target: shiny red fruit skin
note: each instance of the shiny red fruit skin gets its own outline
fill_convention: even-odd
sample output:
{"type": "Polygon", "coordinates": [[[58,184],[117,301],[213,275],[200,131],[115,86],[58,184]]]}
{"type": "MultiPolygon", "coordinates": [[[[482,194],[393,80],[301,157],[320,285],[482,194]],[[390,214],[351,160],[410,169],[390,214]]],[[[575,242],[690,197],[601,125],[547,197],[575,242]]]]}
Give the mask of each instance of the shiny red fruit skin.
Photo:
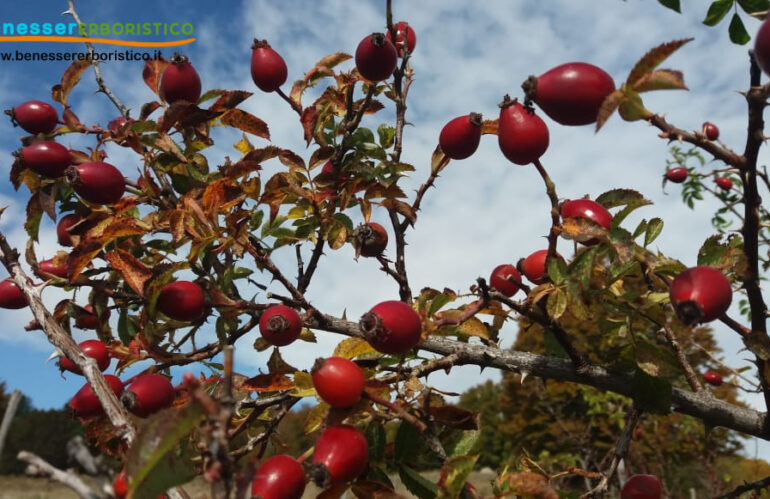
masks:
{"type": "MultiPolygon", "coordinates": [[[[109,352],[105,344],[98,340],[87,340],[77,345],[84,353],[86,356],[96,359],[99,370],[103,372],[110,364],[110,357],[109,352]]],[[[76,364],[66,357],[61,357],[59,361],[59,367],[61,371],[66,370],[78,374],[82,374],[82,372],[76,364]]]]}
{"type": "Polygon", "coordinates": [[[693,324],[713,321],[725,313],[731,304],[732,296],[732,289],[729,281],[719,270],[706,266],[698,266],[687,269],[679,274],[672,282],[670,288],[670,300],[682,322],[689,325],[693,324]]]}
{"type": "Polygon", "coordinates": [[[578,199],[564,202],[561,208],[561,214],[563,218],[578,217],[585,218],[593,221],[605,229],[609,230],[611,226],[612,216],[608,210],[598,203],[594,201],[586,199],[578,199]]]}
{"type": "Polygon", "coordinates": [[[121,470],[119,474],[116,477],[113,482],[113,491],[116,499],[125,499],[128,494],[128,487],[125,470],[121,470]]]}
{"type": "Polygon", "coordinates": [[[392,43],[381,33],[374,33],[365,37],[358,45],[355,55],[355,63],[358,70],[362,77],[372,82],[377,82],[385,80],[390,77],[396,68],[398,59],[396,50],[392,43]]]}
{"type": "MultiPolygon", "coordinates": [[[[416,46],[416,35],[414,29],[406,22],[401,21],[395,24],[394,27],[396,31],[396,41],[393,45],[396,47],[399,57],[404,57],[405,53],[404,46],[404,34],[406,31],[406,48],[411,56],[416,46]]],[[[387,39],[392,43],[393,42],[390,30],[387,30],[386,35],[387,39]]]]}
{"type": "Polygon", "coordinates": [[[98,204],[113,204],[119,201],[125,192],[125,180],[121,172],[114,166],[105,162],[90,162],[69,167],[66,171],[67,180],[80,197],[91,203],[98,204]]]}
{"type": "Polygon", "coordinates": [[[654,475],[637,474],[631,477],[626,483],[621,492],[621,499],[661,499],[662,495],[662,486],[658,477],[654,475]]]}
{"type": "Polygon", "coordinates": [[[304,469],[298,461],[290,456],[282,454],[273,456],[265,461],[256,471],[251,490],[251,496],[263,499],[301,499],[306,483],[304,469]]]}
{"type": "Polygon", "coordinates": [[[727,177],[716,177],[715,182],[719,188],[725,191],[731,190],[733,186],[733,183],[731,179],[727,177]]]}
{"type": "Polygon", "coordinates": [[[255,40],[252,47],[251,70],[252,79],[257,86],[261,90],[265,92],[272,92],[279,89],[287,80],[287,66],[283,58],[264,40],[255,40]]]}
{"type": "Polygon", "coordinates": [[[259,322],[260,332],[263,338],[271,344],[277,346],[285,346],[295,341],[301,334],[303,323],[298,313],[293,309],[285,305],[273,305],[263,312],[259,322]]]}
{"type": "Polygon", "coordinates": [[[556,67],[539,76],[536,81],[533,101],[550,117],[559,124],[574,126],[590,124],[595,122],[600,108],[606,97],[615,90],[615,85],[611,77],[605,71],[598,67],[584,62],[571,62],[556,67]]]}
{"type": "MultiPolygon", "coordinates": [[[[103,409],[96,395],[90,385],[87,382],[73,397],[68,404],[73,410],[78,417],[86,417],[98,415],[103,413],[103,409]]],[[[103,376],[116,396],[120,396],[123,391],[123,383],[117,376],[107,374],[103,376]]]]}
{"type": "Polygon", "coordinates": [[[339,408],[346,408],[351,407],[358,402],[364,389],[365,379],[363,371],[356,363],[348,359],[339,357],[332,357],[318,360],[312,372],[313,384],[320,398],[332,407],[339,408]]]}
{"type": "Polygon", "coordinates": [[[719,137],[719,128],[714,124],[710,122],[704,122],[702,126],[702,131],[710,141],[716,141],[719,137]]]}
{"type": "Polygon", "coordinates": [[[44,141],[42,142],[37,142],[23,148],[20,155],[21,159],[26,167],[41,175],[52,178],[57,178],[62,176],[67,167],[71,165],[71,160],[69,152],[66,147],[58,143],[51,141],[44,141]]]}
{"type": "Polygon", "coordinates": [[[371,222],[366,224],[359,232],[359,243],[360,255],[366,257],[376,257],[382,254],[387,247],[388,239],[388,234],[384,227],[377,223],[371,222]]]}
{"type": "Polygon", "coordinates": [[[317,439],[313,455],[312,462],[325,465],[329,472],[330,482],[334,484],[352,481],[364,472],[368,464],[368,445],[366,439],[362,433],[354,427],[349,425],[335,425],[327,428],[317,439]]]}
{"type": "Polygon", "coordinates": [[[170,104],[179,101],[185,101],[196,104],[201,96],[201,81],[199,75],[186,56],[182,56],[177,54],[172,59],[170,63],[162,73],[159,86],[159,94],[163,100],[170,104]]]}
{"type": "Polygon", "coordinates": [[[683,183],[687,179],[689,172],[685,167],[677,167],[666,171],[665,178],[669,181],[675,183],[683,183]]]}
{"type": "Polygon", "coordinates": [[[406,354],[420,342],[422,329],[420,315],[409,305],[400,301],[391,300],[382,302],[376,305],[367,313],[362,316],[359,326],[365,338],[373,348],[382,353],[389,354],[406,354]]]}
{"type": "Polygon", "coordinates": [[[0,308],[11,309],[20,309],[26,307],[28,303],[26,298],[22,292],[15,283],[12,278],[8,278],[0,282],[0,308]]]}
{"type": "Polygon", "coordinates": [[[87,313],[86,314],[82,314],[76,318],[75,322],[75,326],[81,329],[97,329],[99,325],[99,319],[97,315],[93,312],[93,307],[89,304],[84,307],[87,313]]]}
{"type": "Polygon", "coordinates": [[[547,150],[549,143],[549,133],[546,125],[541,118],[528,110],[518,102],[504,104],[501,108],[498,127],[498,142],[503,155],[510,161],[519,165],[526,165],[539,159],[547,150]]]}
{"type": "Polygon", "coordinates": [[[522,259],[518,264],[518,270],[530,281],[535,284],[542,284],[548,280],[548,276],[546,263],[548,250],[537,250],[525,258],[522,259]]]}
{"type": "Polygon", "coordinates": [[[45,260],[39,262],[39,268],[35,272],[35,274],[44,279],[48,278],[47,274],[62,278],[67,278],[67,274],[68,270],[66,262],[58,264],[54,263],[54,258],[45,260]]]}
{"type": "Polygon", "coordinates": [[[721,374],[717,372],[713,371],[707,371],[703,376],[705,382],[709,383],[710,385],[717,386],[721,386],[723,383],[723,378],[721,374]]]}
{"type": "Polygon", "coordinates": [[[453,119],[446,124],[441,131],[439,138],[439,145],[446,156],[452,159],[459,160],[468,158],[476,151],[480,143],[482,122],[482,116],[476,112],[471,114],[458,117],[453,119]]]}
{"type": "Polygon", "coordinates": [[[174,320],[187,322],[199,319],[204,314],[206,303],[206,298],[203,291],[199,285],[193,282],[182,280],[166,284],[159,293],[156,308],[165,315],[174,320]]]}
{"type": "Polygon", "coordinates": [[[770,75],[770,23],[768,23],[769,17],[767,17],[760,27],[755,37],[755,45],[754,49],[757,62],[760,67],[766,75],[770,75]]]}
{"type": "Polygon", "coordinates": [[[56,231],[59,244],[63,246],[73,246],[74,244],[71,235],[68,231],[68,229],[82,220],[82,218],[75,214],[68,214],[61,218],[57,225],[56,231]]]}
{"type": "Polygon", "coordinates": [[[128,410],[138,416],[144,418],[163,409],[171,406],[175,398],[175,391],[173,385],[167,377],[159,374],[144,374],[136,377],[123,394],[121,399],[128,410]]]}
{"type": "Polygon", "coordinates": [[[515,265],[503,264],[496,267],[492,272],[489,280],[490,286],[508,297],[513,296],[521,287],[517,284],[521,284],[521,276],[515,265]]]}
{"type": "Polygon", "coordinates": [[[47,134],[53,131],[58,121],[58,114],[54,107],[47,103],[41,101],[33,100],[22,103],[12,109],[12,119],[27,132],[33,134],[37,134],[42,133],[47,134]]]}

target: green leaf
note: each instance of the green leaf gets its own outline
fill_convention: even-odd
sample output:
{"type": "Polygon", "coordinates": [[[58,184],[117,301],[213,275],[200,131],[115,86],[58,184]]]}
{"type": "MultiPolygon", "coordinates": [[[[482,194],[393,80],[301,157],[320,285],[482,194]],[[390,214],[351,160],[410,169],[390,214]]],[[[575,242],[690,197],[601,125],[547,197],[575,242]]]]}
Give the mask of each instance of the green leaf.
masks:
{"type": "Polygon", "coordinates": [[[635,343],[636,362],[638,367],[646,373],[656,378],[664,378],[673,379],[682,374],[682,369],[675,356],[669,349],[649,342],[643,339],[639,338],[635,343]]]}
{"type": "Polygon", "coordinates": [[[443,443],[449,457],[455,457],[469,454],[476,449],[481,434],[480,430],[466,430],[462,431],[452,432],[450,441],[443,443]]]}
{"type": "Polygon", "coordinates": [[[418,430],[413,425],[403,420],[399,426],[395,439],[394,450],[394,457],[396,462],[408,462],[413,461],[418,452],[422,438],[418,430]]]}
{"type": "Polygon", "coordinates": [[[548,269],[547,269],[550,280],[555,284],[558,285],[564,282],[566,278],[567,274],[567,268],[566,264],[563,259],[559,258],[553,258],[548,261],[548,269]]]}
{"type": "Polygon", "coordinates": [[[433,483],[424,478],[415,470],[407,466],[399,466],[399,476],[404,485],[409,491],[420,499],[435,499],[439,488],[433,483]]]}
{"type": "Polygon", "coordinates": [[[746,29],[739,15],[736,12],[732,17],[728,30],[731,41],[736,44],[740,45],[744,45],[749,42],[751,38],[746,29]]]}
{"type": "Polygon", "coordinates": [[[709,7],[706,18],[703,20],[703,24],[710,26],[715,26],[723,19],[733,6],[735,0],[715,0],[709,7]]]}
{"type": "Polygon", "coordinates": [[[645,232],[645,241],[644,245],[645,247],[652,243],[660,234],[662,231],[664,224],[663,220],[659,218],[652,218],[647,224],[645,232]]]}
{"type": "Polygon", "coordinates": [[[672,393],[672,385],[668,381],[650,376],[641,369],[637,369],[634,374],[631,385],[635,403],[639,407],[645,411],[654,413],[665,414],[670,412],[672,393]]]}
{"type": "Polygon", "coordinates": [[[567,297],[565,292],[560,289],[555,289],[557,290],[548,297],[547,306],[547,313],[551,319],[556,320],[563,315],[566,310],[567,304],[567,297]]]}
{"type": "Polygon", "coordinates": [[[660,4],[668,8],[677,12],[677,13],[681,13],[681,11],[680,0],[658,0],[660,4]]]}
{"type": "Polygon", "coordinates": [[[738,3],[745,12],[749,14],[770,10],[770,0],[738,0],[738,3]]]}
{"type": "Polygon", "coordinates": [[[385,124],[382,124],[377,128],[379,139],[380,144],[383,149],[387,149],[391,147],[394,143],[395,129],[385,124]]]}
{"type": "Polygon", "coordinates": [[[479,455],[473,456],[460,456],[447,460],[443,465],[441,471],[441,476],[444,481],[444,484],[438,497],[443,498],[452,498],[459,497],[464,487],[469,475],[474,467],[479,455]]]}
{"type": "Polygon", "coordinates": [[[136,316],[128,316],[128,309],[122,307],[118,322],[118,334],[121,341],[124,345],[128,345],[135,336],[139,330],[138,322],[136,316]]]}
{"type": "Polygon", "coordinates": [[[589,286],[593,273],[593,268],[598,248],[594,246],[579,253],[569,265],[569,274],[578,278],[583,286],[587,288],[589,286]]]}
{"type": "Polygon", "coordinates": [[[386,436],[384,426],[380,424],[371,424],[367,426],[365,435],[367,440],[369,460],[372,462],[380,461],[384,455],[386,440],[386,436]]]}

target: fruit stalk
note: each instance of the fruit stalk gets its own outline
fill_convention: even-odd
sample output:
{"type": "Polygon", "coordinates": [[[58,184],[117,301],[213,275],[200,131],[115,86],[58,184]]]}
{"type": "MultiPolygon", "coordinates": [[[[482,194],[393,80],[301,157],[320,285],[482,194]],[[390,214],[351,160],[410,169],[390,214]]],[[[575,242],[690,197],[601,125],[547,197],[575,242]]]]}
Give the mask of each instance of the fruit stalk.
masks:
{"type": "Polygon", "coordinates": [[[536,159],[533,163],[545,184],[546,192],[551,204],[551,212],[552,224],[549,231],[548,238],[548,253],[546,259],[546,271],[547,269],[547,263],[556,257],[556,247],[558,239],[557,227],[560,225],[560,215],[558,195],[557,196],[555,185],[539,159],[536,159]]]}
{"type": "Polygon", "coordinates": [[[599,483],[595,487],[582,497],[588,498],[597,497],[605,497],[610,481],[616,472],[620,461],[627,455],[629,444],[632,438],[634,430],[640,419],[642,412],[637,407],[633,407],[627,412],[626,422],[622,432],[616,443],[612,460],[608,469],[603,475],[599,483]]]}

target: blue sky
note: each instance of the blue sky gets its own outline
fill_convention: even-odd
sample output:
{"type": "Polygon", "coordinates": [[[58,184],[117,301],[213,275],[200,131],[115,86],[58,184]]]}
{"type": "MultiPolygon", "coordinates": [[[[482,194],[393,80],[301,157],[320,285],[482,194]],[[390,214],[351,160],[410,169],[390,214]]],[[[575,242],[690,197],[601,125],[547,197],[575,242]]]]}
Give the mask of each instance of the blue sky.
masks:
{"type": "MultiPolygon", "coordinates": [[[[648,109],[664,113],[672,123],[693,131],[708,119],[721,127],[721,140],[740,152],[745,134],[745,103],[738,93],[748,82],[747,48],[730,43],[725,25],[710,29],[700,23],[707,7],[686,5],[680,16],[650,1],[634,0],[534,0],[469,2],[465,0],[394,1],[395,19],[408,21],[418,33],[417,47],[412,61],[416,76],[410,92],[404,159],[418,168],[404,189],[411,193],[427,176],[430,156],[442,126],[452,118],[475,111],[494,118],[503,94],[521,95],[520,84],[527,77],[568,61],[586,61],[603,67],[619,85],[641,54],[661,42],[692,36],[696,39],[668,60],[664,66],[683,70],[690,92],[662,92],[645,98],[648,109]]],[[[287,60],[290,81],[299,78],[323,56],[338,51],[353,53],[361,37],[384,28],[384,0],[275,1],[163,2],[112,2],[81,0],[75,5],[84,22],[192,22],[198,41],[183,48],[200,74],[205,88],[245,89],[256,93],[242,106],[269,122],[273,144],[305,152],[297,117],[277,95],[259,93],[249,75],[250,40],[265,37],[287,60]]],[[[473,158],[452,163],[425,200],[416,231],[409,233],[408,266],[413,291],[428,286],[466,291],[478,276],[486,276],[499,263],[511,263],[543,246],[549,223],[548,202],[534,168],[510,165],[500,154],[494,137],[486,136],[473,158]]],[[[706,201],[693,212],[681,204],[678,186],[669,186],[667,196],[659,188],[668,146],[644,123],[624,123],[615,115],[598,135],[589,127],[561,127],[548,120],[552,144],[543,159],[562,198],[592,196],[616,187],[636,188],[655,203],[625,223],[630,226],[643,217],[663,216],[667,224],[656,245],[665,253],[693,266],[701,243],[711,232],[709,218],[717,204],[706,201]]],[[[41,333],[22,330],[31,317],[30,311],[0,311],[0,378],[29,395],[37,407],[61,407],[83,382],[77,375],[62,379],[54,366],[43,364],[50,350],[41,333]]],[[[394,283],[371,261],[353,262],[353,250],[348,246],[327,255],[308,296],[323,312],[357,317],[381,300],[398,297],[394,283]]],[[[58,82],[67,63],[0,62],[0,110],[30,99],[50,100],[50,87],[58,82]]],[[[154,96],[141,80],[141,62],[102,64],[106,83],[135,111],[154,96]]],[[[88,70],[69,99],[81,120],[105,124],[118,114],[104,95],[94,95],[93,74],[88,70]]],[[[26,2],[6,0],[0,22],[59,22],[67,1],[26,2]]],[[[9,205],[0,227],[19,249],[26,244],[22,223],[26,191],[14,192],[9,182],[0,183],[0,205],[9,205]]],[[[315,357],[330,354],[340,337],[321,333],[318,345],[296,344],[282,349],[286,359],[301,368],[310,368],[315,357]]],[[[462,390],[488,378],[499,379],[499,373],[467,367],[454,370],[450,377],[434,374],[429,380],[440,387],[462,390]]],[[[237,344],[237,370],[254,375],[268,357],[252,350],[253,333],[237,344]]],[[[21,132],[0,119],[0,163],[6,176],[21,132]]],[[[738,337],[717,324],[716,335],[727,357],[739,361],[744,357],[738,337]]],[[[237,153],[231,148],[238,136],[216,133],[217,145],[207,154],[214,165],[237,153]]],[[[52,222],[46,221],[36,251],[40,260],[57,251],[52,222]]],[[[109,161],[134,178],[138,163],[130,153],[112,147],[109,161]]],[[[4,43],[0,50],[62,50],[61,44],[4,43]]],[[[51,305],[64,297],[57,289],[45,289],[44,300],[51,305]]],[[[384,113],[363,123],[373,128],[391,115],[384,113]]],[[[516,330],[507,327],[503,347],[512,344],[516,330]]],[[[743,17],[751,35],[760,22],[743,17]]],[[[68,138],[64,142],[78,147],[89,143],[68,138]]],[[[288,257],[276,257],[291,266],[293,250],[288,257]]],[[[90,338],[87,332],[75,332],[78,340],[90,338]]],[[[570,247],[562,240],[560,250],[564,255],[570,247]]]]}

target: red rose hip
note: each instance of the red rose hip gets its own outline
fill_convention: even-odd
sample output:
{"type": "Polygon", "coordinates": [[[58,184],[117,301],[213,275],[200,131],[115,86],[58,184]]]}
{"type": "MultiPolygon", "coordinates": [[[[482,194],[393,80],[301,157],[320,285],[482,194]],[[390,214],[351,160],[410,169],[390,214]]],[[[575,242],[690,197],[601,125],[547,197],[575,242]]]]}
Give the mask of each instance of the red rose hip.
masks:
{"type": "Polygon", "coordinates": [[[178,101],[185,101],[193,103],[197,103],[201,94],[201,81],[199,75],[186,56],[179,54],[174,54],[169,64],[163,72],[160,79],[159,88],[159,94],[167,103],[172,104],[178,101]]]}
{"type": "MultiPolygon", "coordinates": [[[[406,44],[406,48],[411,56],[416,46],[416,36],[415,32],[407,22],[402,22],[395,23],[394,28],[396,31],[396,40],[394,44],[397,50],[399,57],[404,57],[405,53],[405,49],[404,44],[406,44]],[[404,35],[406,32],[406,41],[404,41],[404,35]]],[[[390,30],[387,30],[386,35],[389,41],[393,42],[390,30]]]]}
{"type": "Polygon", "coordinates": [[[90,162],[71,166],[66,169],[65,174],[68,182],[80,197],[91,203],[98,204],[113,204],[119,201],[125,192],[125,180],[121,172],[114,166],[105,162],[90,162]]]}
{"type": "Polygon", "coordinates": [[[370,222],[359,226],[353,233],[357,256],[360,255],[366,257],[376,257],[381,255],[387,246],[388,240],[388,234],[384,227],[378,223],[370,222]]]}
{"type": "MultiPolygon", "coordinates": [[[[73,410],[78,417],[86,417],[98,415],[103,413],[103,409],[95,393],[87,382],[73,397],[68,404],[73,410]]],[[[103,375],[111,389],[116,396],[120,396],[123,391],[123,383],[119,378],[113,375],[103,375]]]]}
{"type": "MultiPolygon", "coordinates": [[[[86,356],[90,357],[96,360],[99,370],[104,371],[110,364],[110,357],[109,352],[105,344],[98,340],[86,340],[86,341],[79,343],[78,346],[86,356]]],[[[82,374],[82,372],[78,366],[67,357],[61,357],[59,361],[59,367],[62,371],[66,370],[78,374],[82,374]]]]}
{"type": "Polygon", "coordinates": [[[52,258],[45,260],[39,262],[38,269],[36,269],[35,274],[44,279],[49,278],[51,275],[62,278],[66,278],[67,276],[68,269],[66,261],[56,263],[55,259],[52,258]]]}
{"type": "Polygon", "coordinates": [[[11,277],[0,282],[0,308],[11,309],[20,309],[26,307],[28,304],[27,300],[23,293],[18,287],[11,277]]]}
{"type": "MultiPolygon", "coordinates": [[[[76,318],[75,322],[75,326],[81,329],[98,329],[99,324],[99,320],[98,316],[94,313],[93,308],[90,304],[84,306],[84,312],[80,313],[76,318]]],[[[107,309],[107,315],[109,315],[109,311],[107,309]]]]}
{"type": "Polygon", "coordinates": [[[357,364],[349,359],[338,357],[332,357],[325,359],[318,359],[312,371],[313,384],[320,398],[332,407],[339,408],[347,408],[352,406],[359,400],[364,389],[365,380],[363,372],[357,364]]]}
{"type": "Polygon", "coordinates": [[[362,77],[372,82],[380,82],[390,77],[396,68],[397,64],[397,53],[395,48],[391,42],[381,33],[374,33],[367,36],[359,43],[355,55],[355,65],[362,77]]]}
{"type": "Polygon", "coordinates": [[[654,475],[638,474],[631,477],[624,485],[621,491],[621,499],[660,499],[662,496],[662,486],[658,477],[654,475]]]}
{"type": "Polygon", "coordinates": [[[717,140],[719,137],[719,129],[716,125],[708,121],[703,123],[702,128],[702,133],[706,136],[708,140],[713,141],[717,140]]]}
{"type": "MultiPolygon", "coordinates": [[[[521,259],[517,265],[517,269],[530,281],[535,284],[542,284],[548,280],[548,275],[546,262],[548,252],[547,248],[542,250],[537,250],[525,258],[521,259]]],[[[558,252],[555,256],[559,257],[558,252]]]]}
{"type": "Polygon", "coordinates": [[[731,304],[732,296],[732,289],[729,281],[719,270],[706,266],[698,266],[684,270],[675,278],[671,284],[669,292],[671,303],[680,319],[688,325],[713,321],[725,313],[731,304]]]}
{"type": "Polygon", "coordinates": [[[716,177],[715,182],[719,188],[725,191],[728,191],[732,189],[733,185],[733,183],[731,179],[727,177],[716,177]]]}
{"type": "Polygon", "coordinates": [[[521,280],[521,276],[515,265],[504,264],[496,267],[492,272],[490,278],[490,286],[508,297],[513,296],[520,288],[521,280]]]}
{"type": "Polygon", "coordinates": [[[723,383],[723,378],[721,374],[715,371],[710,370],[703,374],[704,381],[711,385],[716,386],[721,386],[723,383]]]}
{"type": "Polygon", "coordinates": [[[471,156],[477,149],[480,143],[482,123],[482,115],[478,113],[471,113],[453,119],[444,126],[439,137],[439,145],[446,156],[456,160],[465,159],[471,156]]]}
{"type": "Polygon", "coordinates": [[[327,428],[318,438],[315,445],[310,473],[316,483],[325,488],[331,484],[343,483],[352,481],[364,472],[368,464],[368,445],[366,439],[362,433],[354,427],[349,425],[335,425],[327,428]]]}
{"type": "Polygon", "coordinates": [[[251,494],[253,498],[259,497],[263,499],[301,499],[306,483],[304,469],[298,461],[290,456],[282,454],[273,456],[265,461],[256,471],[252,485],[251,494]]]}
{"type": "MultiPolygon", "coordinates": [[[[608,231],[611,228],[612,216],[609,211],[600,204],[594,201],[586,199],[578,199],[564,202],[561,207],[561,215],[563,219],[575,217],[591,220],[608,231]]],[[[597,243],[598,239],[592,239],[580,242],[585,245],[592,245],[597,243]]]]}
{"type": "Polygon", "coordinates": [[[387,354],[404,354],[408,352],[418,344],[421,338],[422,325],[419,314],[409,305],[403,302],[393,300],[379,303],[361,317],[359,327],[366,341],[379,352],[387,354]]]}
{"type": "Polygon", "coordinates": [[[501,106],[498,128],[498,141],[501,152],[510,161],[519,165],[526,165],[539,159],[547,150],[549,143],[549,134],[548,129],[542,119],[516,101],[511,99],[506,95],[501,106]]]}
{"type": "Polygon", "coordinates": [[[206,303],[206,299],[203,291],[199,285],[193,282],[184,280],[166,284],[159,293],[156,308],[165,315],[174,320],[187,322],[199,319],[204,314],[206,303]]]}
{"type": "Polygon", "coordinates": [[[676,183],[683,183],[687,179],[689,172],[685,167],[677,167],[669,170],[665,173],[665,179],[671,182],[676,183]]]}
{"type": "Polygon", "coordinates": [[[260,333],[264,339],[274,346],[285,346],[296,340],[301,334],[303,323],[298,313],[293,309],[285,305],[273,305],[263,312],[259,322],[260,333]]]}
{"type": "Polygon", "coordinates": [[[61,177],[71,162],[70,154],[66,147],[56,142],[50,141],[44,141],[42,142],[37,142],[23,148],[20,154],[20,157],[26,167],[39,174],[47,177],[54,178],[61,177]]]}
{"type": "Polygon", "coordinates": [[[272,92],[277,90],[286,82],[287,76],[287,67],[283,58],[271,47],[267,41],[255,39],[252,47],[251,70],[252,79],[257,86],[261,90],[265,92],[272,92]]]}
{"type": "Polygon", "coordinates": [[[22,103],[10,110],[4,112],[11,116],[12,123],[16,126],[20,126],[29,133],[34,134],[42,133],[47,134],[53,131],[58,121],[58,115],[56,110],[50,104],[37,100],[33,100],[22,103]]]}
{"type": "Polygon", "coordinates": [[[136,377],[122,395],[121,400],[123,404],[129,411],[138,416],[143,418],[161,410],[171,406],[175,398],[175,390],[172,384],[168,378],[159,374],[144,374],[136,377]]]}
{"type": "Polygon", "coordinates": [[[75,214],[68,214],[61,218],[57,225],[56,231],[57,233],[57,239],[60,245],[65,246],[73,246],[74,244],[70,230],[74,225],[79,223],[82,219],[81,217],[75,214]]]}

